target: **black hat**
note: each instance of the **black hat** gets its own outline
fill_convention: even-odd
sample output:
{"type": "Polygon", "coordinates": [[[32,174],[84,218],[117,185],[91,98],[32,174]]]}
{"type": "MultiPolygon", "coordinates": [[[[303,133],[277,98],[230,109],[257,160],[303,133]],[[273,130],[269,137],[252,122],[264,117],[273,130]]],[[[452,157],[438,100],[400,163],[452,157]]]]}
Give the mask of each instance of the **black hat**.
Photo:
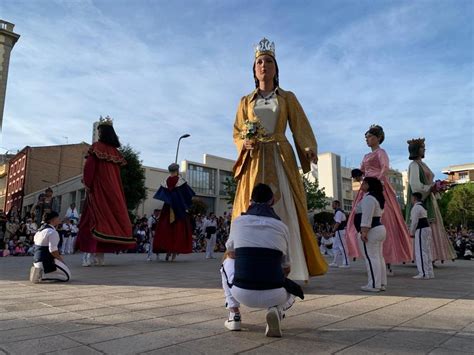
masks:
{"type": "Polygon", "coordinates": [[[179,172],[179,165],[175,163],[173,163],[168,166],[168,171],[171,172],[179,172]]]}

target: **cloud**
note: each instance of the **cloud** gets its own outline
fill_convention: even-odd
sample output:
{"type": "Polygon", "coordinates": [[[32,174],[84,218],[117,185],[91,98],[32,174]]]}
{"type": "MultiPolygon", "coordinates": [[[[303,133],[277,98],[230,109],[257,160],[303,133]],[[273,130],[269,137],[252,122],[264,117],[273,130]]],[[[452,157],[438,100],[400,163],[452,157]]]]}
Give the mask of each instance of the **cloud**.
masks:
{"type": "Polygon", "coordinates": [[[414,136],[426,136],[429,148],[428,159],[439,176],[443,166],[472,161],[473,80],[472,75],[472,23],[468,22],[473,5],[461,0],[456,8],[443,2],[407,2],[376,4],[361,2],[359,6],[344,3],[345,7],[329,2],[287,4],[283,2],[244,3],[218,2],[197,3],[139,2],[132,8],[129,2],[92,1],[20,2],[7,1],[3,6],[4,18],[16,23],[16,29],[22,36],[13,50],[5,111],[2,146],[20,149],[25,145],[61,144],[67,136],[70,143],[90,140],[93,121],[100,115],[112,115],[121,140],[139,150],[146,165],[165,167],[174,157],[178,137],[186,132],[192,135],[181,144],[180,157],[200,161],[204,152],[234,159],[235,151],[232,141],[232,126],[239,98],[253,89],[251,71],[252,45],[265,35],[276,42],[282,87],[296,93],[313,125],[321,151],[337,152],[349,166],[358,166],[367,149],[363,136],[369,125],[376,122],[384,126],[387,138],[384,144],[394,167],[403,170],[408,164],[406,157],[406,140],[414,136]]]}

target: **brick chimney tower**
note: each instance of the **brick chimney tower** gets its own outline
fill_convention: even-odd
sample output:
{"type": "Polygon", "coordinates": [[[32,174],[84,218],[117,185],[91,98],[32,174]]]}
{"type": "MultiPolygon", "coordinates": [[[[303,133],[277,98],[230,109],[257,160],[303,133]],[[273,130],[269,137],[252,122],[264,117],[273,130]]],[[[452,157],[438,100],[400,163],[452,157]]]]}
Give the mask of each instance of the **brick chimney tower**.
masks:
{"type": "Polygon", "coordinates": [[[20,36],[13,32],[14,24],[8,22],[0,19],[0,133],[2,129],[4,107],[5,101],[7,81],[9,67],[10,55],[11,51],[16,43],[20,36]]]}

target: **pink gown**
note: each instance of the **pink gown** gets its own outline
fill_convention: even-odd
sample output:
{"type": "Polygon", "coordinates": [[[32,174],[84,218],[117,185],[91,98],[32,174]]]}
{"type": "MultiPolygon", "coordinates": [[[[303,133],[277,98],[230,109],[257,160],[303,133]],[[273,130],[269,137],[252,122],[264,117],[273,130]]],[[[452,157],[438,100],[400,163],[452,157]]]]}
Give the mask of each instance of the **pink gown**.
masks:
{"type": "MultiPolygon", "coordinates": [[[[366,177],[375,177],[382,181],[384,188],[385,206],[381,221],[385,227],[387,232],[383,247],[383,253],[386,263],[395,264],[413,261],[412,242],[393,188],[390,184],[386,174],[389,168],[389,159],[387,154],[383,148],[378,149],[365,155],[360,168],[366,177]]],[[[350,257],[358,257],[361,255],[358,247],[357,236],[357,232],[354,226],[355,207],[363,197],[363,191],[360,189],[353,203],[353,207],[348,219],[346,231],[346,238],[350,257]]]]}

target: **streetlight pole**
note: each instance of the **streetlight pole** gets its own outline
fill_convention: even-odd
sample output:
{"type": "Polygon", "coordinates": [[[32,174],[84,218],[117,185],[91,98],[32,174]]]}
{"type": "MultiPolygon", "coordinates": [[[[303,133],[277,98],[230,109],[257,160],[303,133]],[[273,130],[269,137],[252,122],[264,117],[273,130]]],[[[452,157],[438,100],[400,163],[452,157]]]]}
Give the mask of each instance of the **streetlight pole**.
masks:
{"type": "Polygon", "coordinates": [[[181,139],[187,138],[190,137],[190,134],[185,134],[181,136],[178,141],[177,148],[176,152],[175,163],[177,163],[178,157],[179,148],[181,139]]]}

